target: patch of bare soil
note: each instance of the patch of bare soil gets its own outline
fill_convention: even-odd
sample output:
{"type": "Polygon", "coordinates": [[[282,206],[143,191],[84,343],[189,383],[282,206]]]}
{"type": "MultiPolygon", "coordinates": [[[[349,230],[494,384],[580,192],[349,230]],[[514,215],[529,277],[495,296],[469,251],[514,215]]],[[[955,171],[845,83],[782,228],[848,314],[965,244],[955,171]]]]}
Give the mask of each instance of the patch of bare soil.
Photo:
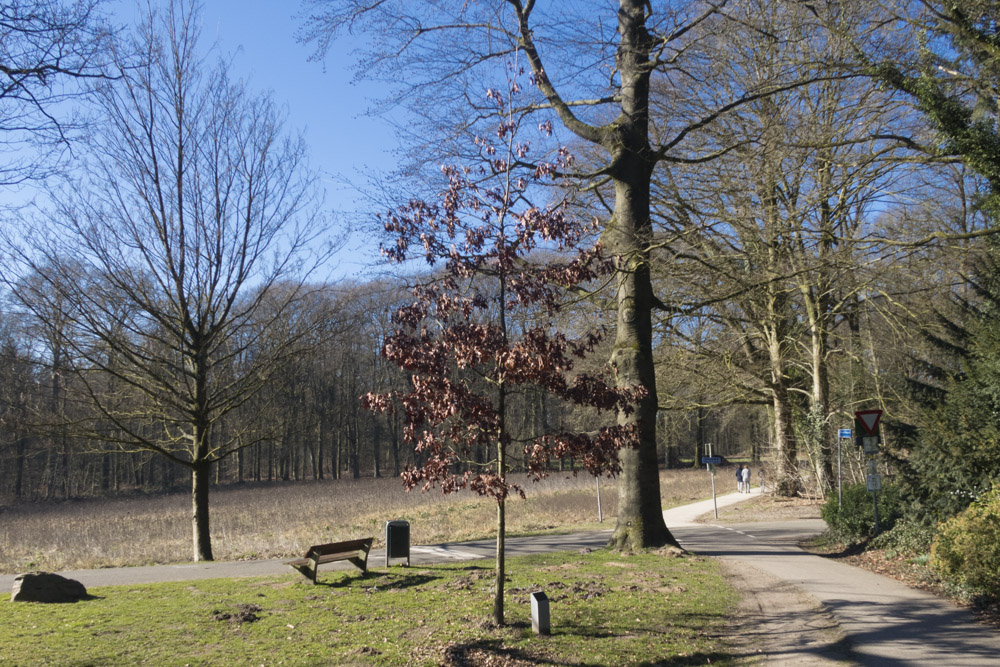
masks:
{"type": "Polygon", "coordinates": [[[721,559],[724,570],[738,601],[735,619],[727,626],[726,639],[737,652],[742,652],[752,664],[765,664],[769,667],[817,667],[841,664],[848,660],[848,648],[838,624],[816,601],[791,585],[740,561],[721,559]]]}
{"type": "Polygon", "coordinates": [[[260,606],[253,604],[240,604],[236,606],[236,611],[230,612],[221,611],[217,610],[213,611],[211,618],[217,621],[227,621],[234,625],[238,625],[255,622],[261,618],[258,614],[263,611],[260,606]]]}
{"type": "Polygon", "coordinates": [[[512,624],[503,628],[497,628],[491,624],[485,624],[483,630],[490,630],[490,636],[464,643],[449,643],[444,648],[439,663],[445,667],[530,667],[555,664],[550,658],[536,650],[524,650],[505,646],[506,641],[512,642],[523,633],[525,626],[518,624],[512,624]]]}

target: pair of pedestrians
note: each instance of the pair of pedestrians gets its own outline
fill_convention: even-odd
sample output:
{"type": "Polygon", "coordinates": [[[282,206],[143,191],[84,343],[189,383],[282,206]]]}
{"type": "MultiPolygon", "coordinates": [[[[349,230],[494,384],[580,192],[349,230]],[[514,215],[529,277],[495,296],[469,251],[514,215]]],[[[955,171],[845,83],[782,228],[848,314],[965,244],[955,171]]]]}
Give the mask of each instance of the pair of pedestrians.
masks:
{"type": "Polygon", "coordinates": [[[745,464],[741,466],[738,466],[736,471],[737,485],[738,492],[745,493],[750,493],[750,479],[751,473],[749,467],[745,464]]]}

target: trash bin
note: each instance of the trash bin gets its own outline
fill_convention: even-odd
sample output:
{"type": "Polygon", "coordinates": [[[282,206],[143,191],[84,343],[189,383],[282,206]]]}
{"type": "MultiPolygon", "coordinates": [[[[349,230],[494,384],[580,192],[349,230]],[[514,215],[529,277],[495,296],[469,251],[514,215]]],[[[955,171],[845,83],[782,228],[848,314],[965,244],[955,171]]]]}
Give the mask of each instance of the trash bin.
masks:
{"type": "Polygon", "coordinates": [[[406,566],[410,565],[409,522],[402,520],[392,520],[386,522],[385,534],[386,548],[386,567],[390,566],[390,559],[406,559],[406,566]]]}

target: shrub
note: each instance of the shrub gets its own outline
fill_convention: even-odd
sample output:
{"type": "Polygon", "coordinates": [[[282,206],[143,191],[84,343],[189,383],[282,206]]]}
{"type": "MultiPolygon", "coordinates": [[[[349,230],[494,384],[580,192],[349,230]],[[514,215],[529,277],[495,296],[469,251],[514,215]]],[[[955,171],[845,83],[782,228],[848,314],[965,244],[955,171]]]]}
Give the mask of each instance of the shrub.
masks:
{"type": "Polygon", "coordinates": [[[931,550],[931,567],[949,582],[973,588],[994,595],[1000,594],[1000,485],[976,500],[964,511],[940,525],[931,550]]]}
{"type": "Polygon", "coordinates": [[[926,556],[930,549],[935,533],[933,528],[919,521],[904,518],[897,521],[891,530],[881,533],[870,542],[872,547],[885,550],[889,556],[900,554],[907,556],[926,556]]]}
{"type": "MultiPolygon", "coordinates": [[[[821,511],[821,515],[828,525],[831,535],[836,539],[851,544],[863,542],[874,534],[874,510],[872,494],[867,491],[865,484],[856,484],[843,488],[843,504],[839,505],[837,496],[831,494],[821,511]]],[[[892,485],[886,485],[878,495],[879,519],[880,531],[890,531],[902,513],[900,498],[897,488],[892,485]]]]}

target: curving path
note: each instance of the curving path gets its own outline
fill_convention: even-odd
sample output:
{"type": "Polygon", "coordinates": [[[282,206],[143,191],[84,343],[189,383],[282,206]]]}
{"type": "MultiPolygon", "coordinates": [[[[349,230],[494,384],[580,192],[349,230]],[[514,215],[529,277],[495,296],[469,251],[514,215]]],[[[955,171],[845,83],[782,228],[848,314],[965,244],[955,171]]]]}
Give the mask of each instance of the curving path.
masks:
{"type": "MultiPolygon", "coordinates": [[[[814,645],[795,646],[794,638],[770,636],[775,645],[764,646],[765,664],[850,664],[893,667],[933,666],[937,667],[1000,666],[1000,632],[976,622],[974,615],[948,601],[909,587],[893,579],[804,552],[796,546],[802,540],[826,529],[821,519],[719,526],[692,523],[699,510],[710,511],[702,504],[665,512],[674,519],[670,527],[687,550],[740,563],[764,574],[769,581],[782,582],[818,601],[822,614],[804,620],[806,626],[824,615],[834,620],[841,642],[832,642],[818,651],[814,645]]],[[[784,608],[761,609],[760,623],[788,623],[784,608]]],[[[800,632],[809,629],[799,625],[800,632]]]]}

